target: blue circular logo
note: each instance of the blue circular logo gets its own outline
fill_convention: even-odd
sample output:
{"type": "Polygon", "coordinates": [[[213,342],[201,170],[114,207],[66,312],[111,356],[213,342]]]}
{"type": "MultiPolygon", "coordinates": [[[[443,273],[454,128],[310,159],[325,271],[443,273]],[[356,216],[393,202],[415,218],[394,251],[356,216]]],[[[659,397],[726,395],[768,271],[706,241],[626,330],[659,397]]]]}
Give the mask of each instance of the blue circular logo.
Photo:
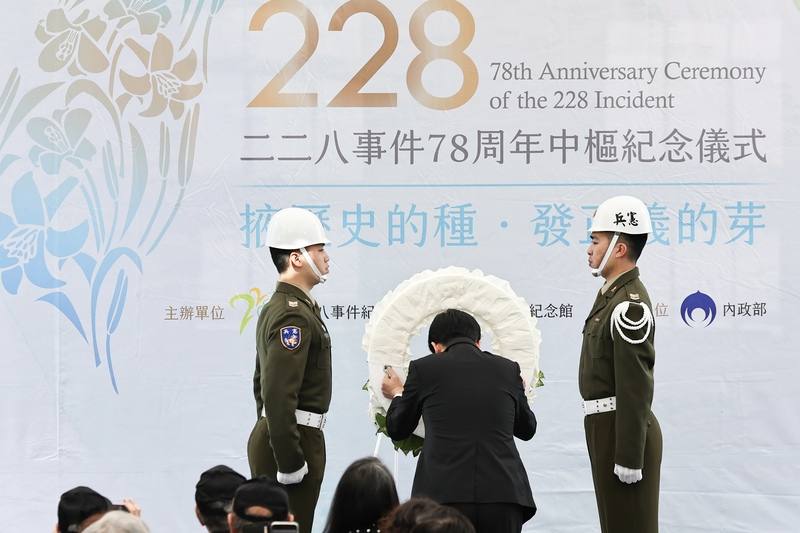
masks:
{"type": "Polygon", "coordinates": [[[691,327],[708,327],[715,319],[717,311],[715,302],[710,296],[704,293],[698,291],[686,297],[681,305],[681,316],[684,323],[691,327]]]}

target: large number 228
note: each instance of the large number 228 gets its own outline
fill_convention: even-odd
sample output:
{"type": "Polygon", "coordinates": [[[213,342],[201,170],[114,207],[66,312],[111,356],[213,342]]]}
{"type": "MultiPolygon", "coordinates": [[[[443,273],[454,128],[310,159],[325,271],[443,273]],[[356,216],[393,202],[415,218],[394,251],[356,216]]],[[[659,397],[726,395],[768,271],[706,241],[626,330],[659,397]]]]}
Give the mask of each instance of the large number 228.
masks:
{"type": "MultiPolygon", "coordinates": [[[[478,73],[475,63],[464,53],[475,34],[475,22],[469,10],[456,0],[428,0],[412,14],[409,30],[412,42],[420,52],[412,61],[407,72],[407,84],[410,92],[417,101],[432,109],[444,110],[456,108],[466,103],[475,93],[478,83],[478,73]],[[433,96],[423,85],[422,76],[424,68],[435,59],[446,59],[456,64],[462,72],[463,80],[459,91],[448,97],[433,96]],[[447,45],[438,45],[430,41],[425,33],[425,22],[431,14],[438,11],[448,11],[456,17],[459,23],[459,34],[453,42],[447,45]]],[[[378,0],[350,0],[335,10],[328,27],[328,31],[341,31],[349,17],[359,13],[368,13],[376,17],[383,26],[384,41],[378,50],[329,103],[329,107],[396,107],[398,93],[364,93],[360,91],[395,51],[398,43],[398,25],[390,10],[378,0]]],[[[248,105],[248,107],[317,107],[317,93],[285,93],[281,91],[288,82],[302,67],[314,53],[319,41],[319,27],[313,14],[298,0],[269,0],[254,13],[249,26],[250,31],[262,31],[268,19],[278,13],[289,13],[298,18],[305,29],[305,41],[297,52],[248,105]]]]}

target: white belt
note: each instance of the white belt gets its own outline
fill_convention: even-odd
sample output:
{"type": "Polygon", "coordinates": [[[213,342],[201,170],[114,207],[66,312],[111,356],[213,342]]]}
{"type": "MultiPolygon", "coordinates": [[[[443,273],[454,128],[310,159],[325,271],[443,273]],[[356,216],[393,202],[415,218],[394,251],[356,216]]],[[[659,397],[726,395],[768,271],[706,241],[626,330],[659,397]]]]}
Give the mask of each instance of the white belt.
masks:
{"type": "Polygon", "coordinates": [[[616,411],[616,396],[593,400],[584,401],[583,406],[584,414],[588,416],[589,415],[613,411],[616,411]]]}
{"type": "Polygon", "coordinates": [[[314,413],[297,409],[295,412],[296,420],[298,424],[319,429],[323,429],[326,421],[326,415],[314,413]]]}
{"type": "MultiPolygon", "coordinates": [[[[296,420],[297,424],[309,427],[320,429],[320,430],[324,428],[326,421],[326,414],[319,414],[298,409],[295,412],[296,420]]],[[[262,416],[266,417],[264,407],[262,409],[262,416]]]]}

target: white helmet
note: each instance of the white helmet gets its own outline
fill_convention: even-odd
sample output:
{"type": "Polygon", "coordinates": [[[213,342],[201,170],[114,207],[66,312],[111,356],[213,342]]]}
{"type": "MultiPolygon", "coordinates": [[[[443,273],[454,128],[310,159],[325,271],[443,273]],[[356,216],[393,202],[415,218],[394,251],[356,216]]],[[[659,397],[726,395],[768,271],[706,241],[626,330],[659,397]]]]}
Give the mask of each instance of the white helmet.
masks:
{"type": "Polygon", "coordinates": [[[298,250],[316,244],[331,244],[326,235],[320,219],[310,211],[302,208],[290,207],[281,210],[272,215],[267,228],[266,237],[267,247],[285,250],[298,250]]]}
{"type": "Polygon", "coordinates": [[[607,232],[633,234],[648,234],[652,232],[651,220],[647,206],[640,199],[630,196],[616,196],[605,201],[599,205],[593,217],[590,232],[607,232]]]}
{"type": "Polygon", "coordinates": [[[326,235],[320,219],[310,211],[302,208],[291,207],[283,209],[272,215],[267,228],[266,243],[268,247],[284,250],[299,250],[321,284],[327,280],[327,276],[322,274],[308,253],[306,247],[317,244],[331,244],[326,235]]]}
{"type": "Polygon", "coordinates": [[[599,205],[593,216],[590,232],[610,232],[614,234],[599,266],[590,270],[594,277],[600,276],[608,261],[621,233],[633,235],[648,234],[652,232],[652,226],[648,208],[640,199],[630,196],[616,196],[605,201],[599,205]]]}

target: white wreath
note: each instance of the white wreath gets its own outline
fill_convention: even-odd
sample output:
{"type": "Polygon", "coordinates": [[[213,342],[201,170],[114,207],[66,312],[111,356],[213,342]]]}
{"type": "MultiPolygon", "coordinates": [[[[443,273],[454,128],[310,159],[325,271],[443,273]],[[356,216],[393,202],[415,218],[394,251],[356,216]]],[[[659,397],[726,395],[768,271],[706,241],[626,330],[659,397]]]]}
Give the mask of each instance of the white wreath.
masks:
{"type": "MultiPolygon", "coordinates": [[[[369,417],[374,424],[376,413],[385,414],[390,402],[380,393],[385,366],[391,366],[405,380],[411,358],[409,347],[411,339],[430,323],[435,315],[449,308],[461,309],[474,315],[483,328],[491,332],[491,346],[481,346],[486,350],[503,356],[519,363],[529,402],[534,398],[534,391],[539,375],[539,349],[541,338],[537,323],[524,299],[516,295],[508,282],[480,271],[451,266],[435,271],[426,270],[404,281],[383,297],[373,310],[362,340],[362,347],[366,351],[369,368],[369,417]]],[[[421,420],[414,433],[421,437],[425,437],[421,420]]]]}

